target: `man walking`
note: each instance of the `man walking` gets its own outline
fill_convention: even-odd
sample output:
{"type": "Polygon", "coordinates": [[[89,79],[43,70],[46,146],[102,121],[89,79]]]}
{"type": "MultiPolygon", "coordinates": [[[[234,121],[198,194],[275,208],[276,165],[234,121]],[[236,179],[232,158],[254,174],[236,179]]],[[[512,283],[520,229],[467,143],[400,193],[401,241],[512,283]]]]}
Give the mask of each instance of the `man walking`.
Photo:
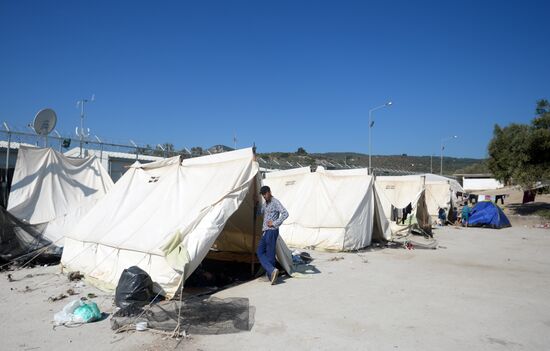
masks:
{"type": "Polygon", "coordinates": [[[263,224],[262,228],[263,234],[257,249],[257,255],[270,280],[272,285],[275,284],[279,274],[279,270],[275,268],[276,260],[276,245],[279,234],[279,227],[288,216],[288,212],[278,200],[272,196],[270,188],[267,186],[261,186],[260,193],[265,201],[261,208],[260,212],[263,216],[263,224]]]}

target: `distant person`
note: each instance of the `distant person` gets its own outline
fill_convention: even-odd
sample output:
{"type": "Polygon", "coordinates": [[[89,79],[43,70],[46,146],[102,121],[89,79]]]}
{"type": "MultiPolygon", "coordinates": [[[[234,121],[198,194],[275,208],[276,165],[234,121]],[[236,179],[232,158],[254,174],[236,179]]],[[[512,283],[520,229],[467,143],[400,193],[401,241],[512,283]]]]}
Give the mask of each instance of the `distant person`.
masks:
{"type": "Polygon", "coordinates": [[[472,210],[469,206],[467,201],[462,209],[461,218],[462,216],[462,226],[468,226],[468,221],[472,210]]]}
{"type": "Polygon", "coordinates": [[[258,245],[257,251],[257,255],[263,268],[264,268],[272,285],[275,284],[279,274],[279,270],[275,268],[276,260],[276,245],[279,234],[279,227],[288,216],[288,212],[278,200],[272,196],[270,188],[267,186],[261,186],[260,193],[265,201],[260,210],[260,212],[263,216],[263,224],[262,228],[263,232],[262,237],[258,245]]]}
{"type": "Polygon", "coordinates": [[[452,224],[456,224],[459,220],[458,211],[457,207],[453,207],[453,212],[452,219],[454,223],[452,224]]]}
{"type": "Polygon", "coordinates": [[[440,207],[438,211],[438,218],[441,226],[444,226],[446,222],[446,209],[440,207]]]}

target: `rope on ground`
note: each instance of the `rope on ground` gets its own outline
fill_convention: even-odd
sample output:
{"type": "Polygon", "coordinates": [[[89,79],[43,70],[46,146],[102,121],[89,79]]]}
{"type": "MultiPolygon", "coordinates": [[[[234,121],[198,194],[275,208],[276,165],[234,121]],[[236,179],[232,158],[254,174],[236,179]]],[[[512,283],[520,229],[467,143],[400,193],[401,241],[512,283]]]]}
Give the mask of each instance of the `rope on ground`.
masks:
{"type": "Polygon", "coordinates": [[[183,294],[183,289],[184,283],[182,280],[181,284],[180,293],[179,303],[178,318],[177,324],[173,332],[172,337],[176,337],[176,335],[180,335],[181,317],[182,302],[183,294]]]}

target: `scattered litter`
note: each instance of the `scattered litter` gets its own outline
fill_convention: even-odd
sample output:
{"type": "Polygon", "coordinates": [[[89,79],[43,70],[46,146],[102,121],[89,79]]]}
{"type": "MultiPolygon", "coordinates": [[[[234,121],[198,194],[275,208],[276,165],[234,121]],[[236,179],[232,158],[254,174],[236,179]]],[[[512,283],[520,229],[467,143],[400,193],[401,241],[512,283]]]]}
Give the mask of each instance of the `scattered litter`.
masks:
{"type": "Polygon", "coordinates": [[[302,264],[304,263],[300,256],[301,252],[298,250],[294,250],[292,253],[292,260],[294,264],[302,264]]]}
{"type": "Polygon", "coordinates": [[[85,287],[85,283],[82,281],[77,282],[74,286],[76,288],[81,288],[85,287]]]}
{"type": "Polygon", "coordinates": [[[96,298],[97,296],[96,294],[92,293],[88,293],[87,296],[87,298],[92,299],[92,298],[96,298]]]}
{"type": "Polygon", "coordinates": [[[101,319],[102,315],[96,303],[94,302],[86,303],[79,300],[80,306],[74,310],[74,315],[82,320],[86,323],[92,322],[101,319]]]}
{"type": "Polygon", "coordinates": [[[447,247],[442,245],[439,245],[438,248],[445,249],[447,249],[447,247]]]}
{"type": "Polygon", "coordinates": [[[337,261],[342,260],[345,258],[342,256],[337,256],[339,257],[334,257],[328,260],[331,261],[337,261]]]}
{"type": "Polygon", "coordinates": [[[60,300],[68,297],[68,296],[62,293],[56,296],[50,296],[48,299],[49,302],[52,302],[60,300]]]}
{"type": "Polygon", "coordinates": [[[12,282],[16,280],[13,279],[11,274],[7,274],[7,278],[9,282],[12,282]]]}
{"type": "Polygon", "coordinates": [[[406,242],[404,246],[406,249],[410,250],[414,250],[414,245],[410,242],[406,242]]]}
{"type": "Polygon", "coordinates": [[[85,276],[79,272],[79,271],[69,272],[68,277],[69,281],[79,281],[85,276]]]}
{"type": "Polygon", "coordinates": [[[70,288],[70,289],[67,290],[67,294],[70,296],[77,295],[78,293],[74,291],[74,290],[70,288]]]}
{"type": "Polygon", "coordinates": [[[305,264],[310,263],[313,259],[310,254],[306,252],[302,252],[298,250],[294,250],[292,253],[292,260],[294,264],[305,264]]]}
{"type": "Polygon", "coordinates": [[[533,228],[548,229],[550,229],[550,223],[545,223],[543,224],[537,224],[533,225],[533,228]]]}
{"type": "Polygon", "coordinates": [[[135,327],[136,331],[143,331],[147,330],[147,321],[143,321],[145,322],[140,322],[136,323],[135,327]]]}
{"type": "Polygon", "coordinates": [[[70,302],[64,306],[62,310],[54,315],[54,322],[56,326],[65,325],[70,325],[86,323],[92,322],[101,319],[102,315],[96,303],[92,302],[90,303],[86,303],[78,299],[70,302]]]}
{"type": "Polygon", "coordinates": [[[148,304],[152,300],[155,295],[153,292],[153,282],[150,276],[140,268],[136,266],[133,266],[124,270],[117,285],[115,293],[115,304],[119,307],[126,307],[132,304],[143,306],[148,304]]]}

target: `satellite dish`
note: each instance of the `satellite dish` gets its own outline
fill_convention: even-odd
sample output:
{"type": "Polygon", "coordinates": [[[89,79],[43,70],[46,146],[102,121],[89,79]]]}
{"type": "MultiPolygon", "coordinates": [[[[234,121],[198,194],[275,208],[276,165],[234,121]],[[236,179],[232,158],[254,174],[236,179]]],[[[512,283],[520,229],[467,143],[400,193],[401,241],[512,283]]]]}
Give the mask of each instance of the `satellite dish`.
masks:
{"type": "Polygon", "coordinates": [[[39,111],[35,117],[33,123],[33,128],[37,134],[42,135],[48,135],[55,127],[57,121],[57,117],[55,111],[51,109],[47,108],[39,111]]]}

